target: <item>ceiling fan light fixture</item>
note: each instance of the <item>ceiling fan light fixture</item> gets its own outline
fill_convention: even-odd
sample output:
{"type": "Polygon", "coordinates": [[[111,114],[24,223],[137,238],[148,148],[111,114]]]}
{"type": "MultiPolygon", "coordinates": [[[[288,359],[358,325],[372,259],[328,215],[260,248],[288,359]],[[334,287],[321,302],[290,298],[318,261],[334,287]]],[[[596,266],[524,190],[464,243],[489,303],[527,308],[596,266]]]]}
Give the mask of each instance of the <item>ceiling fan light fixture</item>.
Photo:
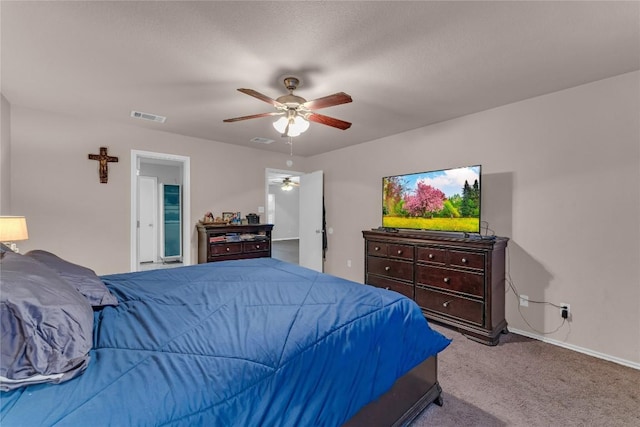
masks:
{"type": "Polygon", "coordinates": [[[301,116],[296,114],[291,117],[281,117],[273,123],[274,128],[283,136],[295,137],[308,130],[310,125],[308,121],[301,116]]]}
{"type": "Polygon", "coordinates": [[[289,121],[289,119],[288,118],[283,116],[284,117],[281,117],[273,123],[273,127],[281,134],[283,134],[289,121]]]}
{"type": "Polygon", "coordinates": [[[296,115],[294,119],[293,127],[299,132],[297,133],[302,133],[306,131],[309,127],[310,125],[308,121],[300,115],[296,115]]]}

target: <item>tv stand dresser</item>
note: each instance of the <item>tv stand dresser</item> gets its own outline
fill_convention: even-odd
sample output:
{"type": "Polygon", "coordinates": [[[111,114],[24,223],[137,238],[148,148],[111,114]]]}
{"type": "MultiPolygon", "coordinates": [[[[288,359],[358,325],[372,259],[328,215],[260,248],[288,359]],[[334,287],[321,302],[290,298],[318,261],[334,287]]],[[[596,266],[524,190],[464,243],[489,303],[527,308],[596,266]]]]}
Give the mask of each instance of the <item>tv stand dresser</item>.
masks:
{"type": "Polygon", "coordinates": [[[501,237],[489,238],[467,238],[435,232],[403,230],[384,231],[375,229],[362,231],[365,242],[365,283],[371,285],[396,291],[414,300],[421,308],[428,319],[453,327],[472,339],[488,345],[498,345],[501,332],[507,332],[507,323],[505,319],[505,254],[508,238],[501,237]]]}
{"type": "Polygon", "coordinates": [[[271,257],[271,234],[274,224],[262,224],[224,225],[197,223],[198,237],[198,264],[204,263],[229,260],[267,257],[271,257]]]}

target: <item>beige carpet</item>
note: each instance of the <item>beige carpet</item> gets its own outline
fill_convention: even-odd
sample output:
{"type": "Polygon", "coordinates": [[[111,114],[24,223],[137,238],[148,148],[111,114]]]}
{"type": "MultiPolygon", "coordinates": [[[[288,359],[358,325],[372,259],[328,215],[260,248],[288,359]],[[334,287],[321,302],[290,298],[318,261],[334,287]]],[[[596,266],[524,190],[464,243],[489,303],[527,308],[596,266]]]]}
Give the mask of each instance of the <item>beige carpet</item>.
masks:
{"type": "Polygon", "coordinates": [[[640,371],[553,345],[514,334],[502,335],[500,345],[493,347],[479,344],[450,329],[432,324],[434,328],[453,340],[452,344],[439,355],[439,382],[443,389],[444,407],[431,405],[412,423],[410,427],[437,426],[604,426],[640,426],[640,371]]]}

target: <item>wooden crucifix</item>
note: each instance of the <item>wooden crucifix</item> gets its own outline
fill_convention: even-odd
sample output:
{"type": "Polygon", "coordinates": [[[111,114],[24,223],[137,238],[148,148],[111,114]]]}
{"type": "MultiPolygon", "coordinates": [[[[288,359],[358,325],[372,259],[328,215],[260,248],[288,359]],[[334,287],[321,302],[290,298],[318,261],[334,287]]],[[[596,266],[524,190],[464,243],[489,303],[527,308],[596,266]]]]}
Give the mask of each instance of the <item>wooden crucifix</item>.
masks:
{"type": "Polygon", "coordinates": [[[99,163],[99,171],[100,183],[108,183],[108,162],[118,162],[118,157],[107,156],[107,147],[100,147],[100,154],[89,154],[88,157],[91,160],[97,160],[99,163]]]}

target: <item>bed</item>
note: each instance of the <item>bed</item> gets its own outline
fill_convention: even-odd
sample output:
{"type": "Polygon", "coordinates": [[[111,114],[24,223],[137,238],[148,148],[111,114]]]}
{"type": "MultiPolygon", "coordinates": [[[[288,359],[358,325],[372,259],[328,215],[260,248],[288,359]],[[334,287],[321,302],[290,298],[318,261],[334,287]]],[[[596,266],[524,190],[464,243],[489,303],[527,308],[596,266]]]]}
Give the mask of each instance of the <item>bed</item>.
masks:
{"type": "MultiPolygon", "coordinates": [[[[437,380],[437,355],[450,341],[429,327],[417,304],[399,294],[334,277],[270,258],[258,258],[142,272],[101,276],[102,296],[94,288],[82,295],[88,299],[93,322],[87,349],[74,342],[62,374],[49,368],[17,367],[2,361],[2,385],[0,419],[1,426],[75,426],[79,425],[144,426],[160,425],[255,426],[341,426],[406,425],[432,402],[441,403],[441,390],[437,380]],[[17,384],[9,376],[20,377],[17,384]]],[[[78,276],[93,274],[42,250],[23,255],[4,254],[2,261],[2,356],[26,359],[30,353],[28,339],[11,352],[5,342],[17,328],[9,313],[24,302],[14,295],[15,283],[23,281],[25,265],[33,272],[33,261],[47,266],[36,265],[40,276],[57,273],[62,282],[75,283],[77,292],[83,294],[78,276]]],[[[33,284],[20,283],[22,292],[33,284]]],[[[72,321],[67,326],[71,329],[81,322],[72,321]]],[[[54,319],[71,311],[65,308],[54,319]]]]}

